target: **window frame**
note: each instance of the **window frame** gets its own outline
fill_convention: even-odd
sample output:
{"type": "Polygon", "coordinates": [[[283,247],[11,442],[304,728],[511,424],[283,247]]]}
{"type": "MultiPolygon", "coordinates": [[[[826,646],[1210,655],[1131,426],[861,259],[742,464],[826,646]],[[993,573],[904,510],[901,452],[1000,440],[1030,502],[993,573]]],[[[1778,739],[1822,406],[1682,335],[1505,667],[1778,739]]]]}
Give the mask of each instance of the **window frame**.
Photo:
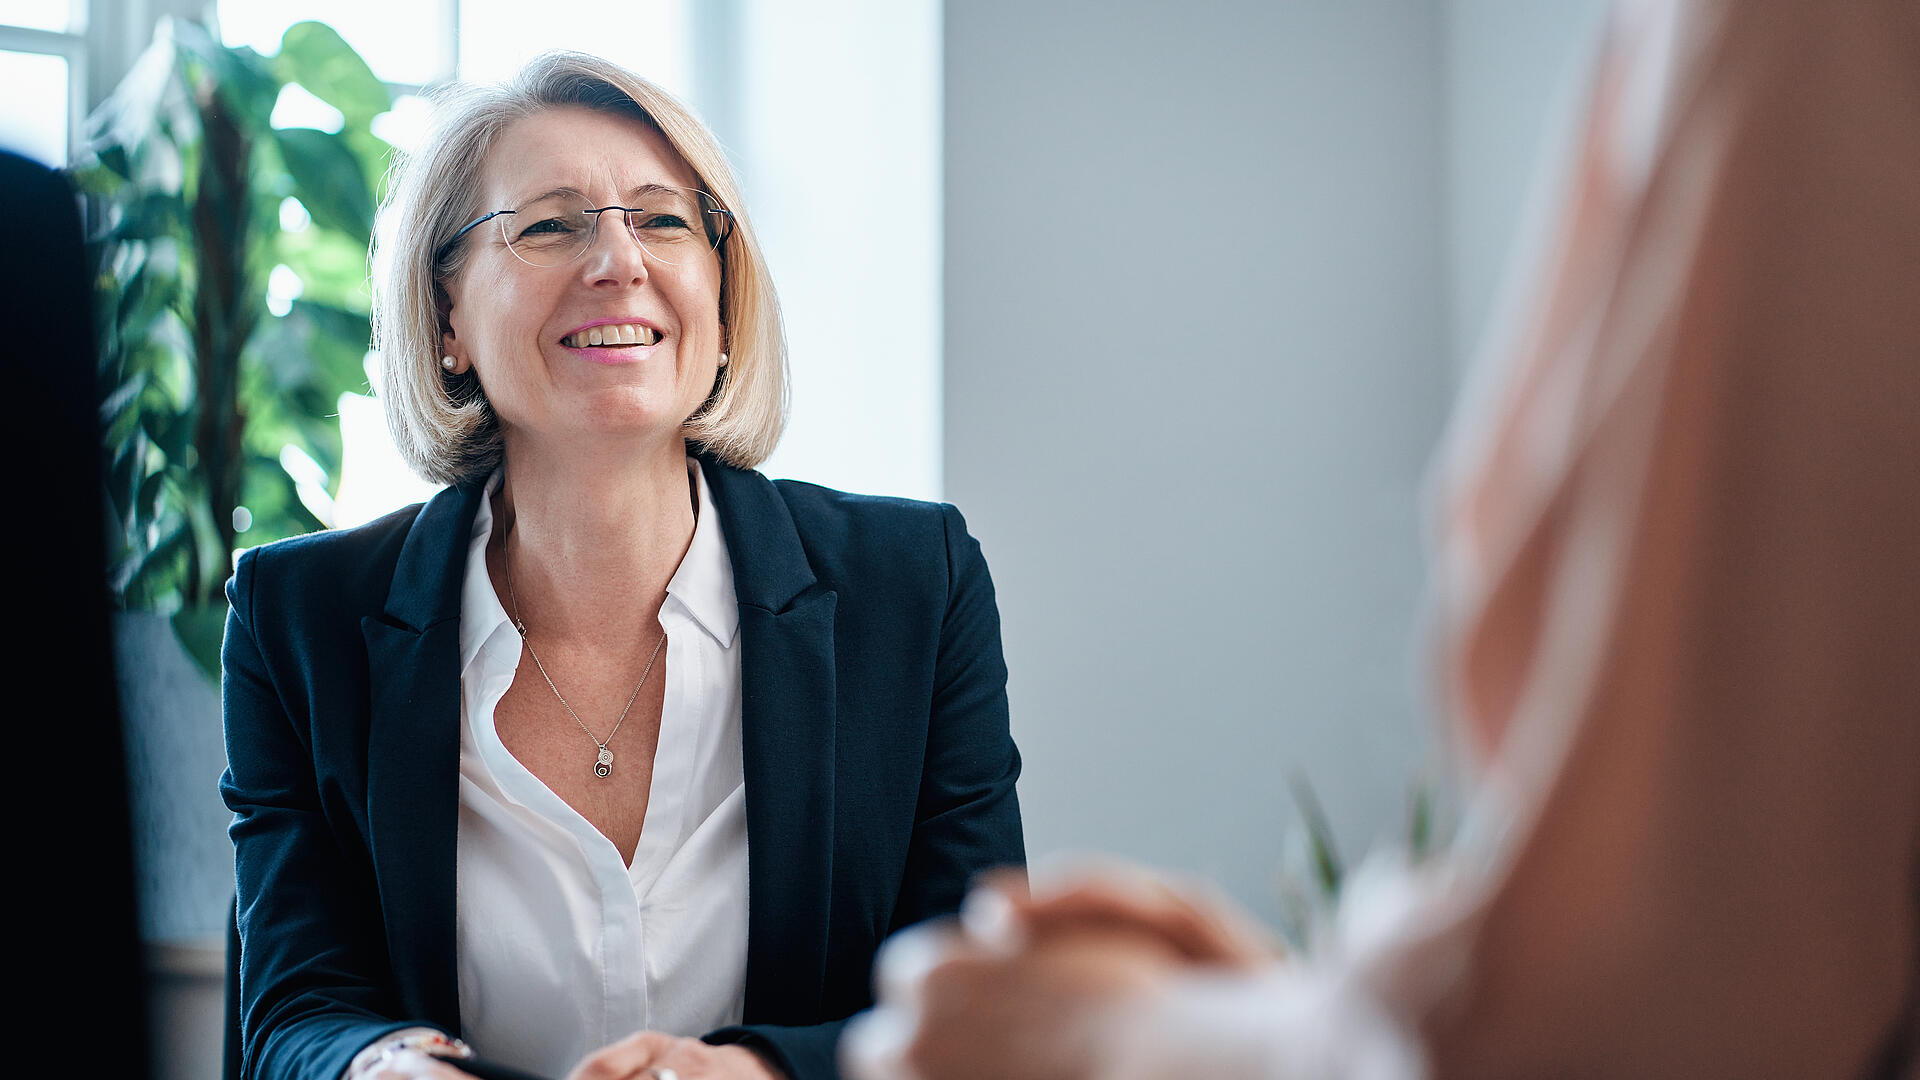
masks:
{"type": "Polygon", "coordinates": [[[83,15],[75,16],[67,31],[55,31],[0,23],[0,51],[61,57],[67,63],[66,120],[66,142],[61,161],[52,164],[64,168],[82,139],[85,118],[90,109],[88,75],[91,59],[87,27],[91,23],[83,15]],[[80,22],[81,29],[73,29],[73,22],[80,22]]]}

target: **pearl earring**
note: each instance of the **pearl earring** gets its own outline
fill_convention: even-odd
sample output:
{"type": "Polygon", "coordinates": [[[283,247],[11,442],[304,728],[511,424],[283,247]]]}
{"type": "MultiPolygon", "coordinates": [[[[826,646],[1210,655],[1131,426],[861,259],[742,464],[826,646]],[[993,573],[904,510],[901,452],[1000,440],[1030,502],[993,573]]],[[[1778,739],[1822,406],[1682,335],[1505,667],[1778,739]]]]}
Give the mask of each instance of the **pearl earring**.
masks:
{"type": "Polygon", "coordinates": [[[719,366],[725,366],[729,361],[728,353],[722,352],[719,357],[719,366]]]}
{"type": "Polygon", "coordinates": [[[455,357],[448,355],[442,358],[441,363],[444,369],[451,371],[455,368],[457,362],[455,357]]]}

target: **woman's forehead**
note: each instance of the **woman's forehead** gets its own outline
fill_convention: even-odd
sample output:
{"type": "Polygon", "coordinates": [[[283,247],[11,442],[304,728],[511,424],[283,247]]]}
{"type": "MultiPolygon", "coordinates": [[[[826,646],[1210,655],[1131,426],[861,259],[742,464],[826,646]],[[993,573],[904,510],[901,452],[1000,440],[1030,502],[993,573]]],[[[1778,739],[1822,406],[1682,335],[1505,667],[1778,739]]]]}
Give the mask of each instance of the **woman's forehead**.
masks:
{"type": "Polygon", "coordinates": [[[638,190],[664,187],[697,188],[698,176],[658,130],[636,117],[577,106],[561,106],[531,114],[510,124],[494,142],[483,165],[483,189],[503,206],[558,190],[575,191],[590,197],[622,198],[638,190]]]}

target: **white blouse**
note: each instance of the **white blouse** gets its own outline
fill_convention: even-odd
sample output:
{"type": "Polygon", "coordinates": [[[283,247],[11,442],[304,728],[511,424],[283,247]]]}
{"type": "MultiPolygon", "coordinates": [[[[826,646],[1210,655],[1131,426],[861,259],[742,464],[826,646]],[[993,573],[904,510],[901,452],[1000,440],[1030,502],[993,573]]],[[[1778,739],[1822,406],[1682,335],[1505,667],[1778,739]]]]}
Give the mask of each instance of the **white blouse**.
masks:
{"type": "Polygon", "coordinates": [[[493,522],[490,499],[503,477],[496,471],[472,528],[461,610],[462,736],[456,898],[458,991],[464,1038],[484,1057],[552,1076],[564,1075],[584,1055],[639,1030],[694,1036],[742,1020],[747,934],[747,844],[741,744],[741,678],[737,603],[726,543],[698,464],[688,460],[700,511],[691,544],[671,582],[659,618],[666,632],[664,704],[646,815],[631,868],[613,843],[521,764],[501,743],[493,716],[520,663],[523,643],[488,579],[485,552],[493,522]]]}

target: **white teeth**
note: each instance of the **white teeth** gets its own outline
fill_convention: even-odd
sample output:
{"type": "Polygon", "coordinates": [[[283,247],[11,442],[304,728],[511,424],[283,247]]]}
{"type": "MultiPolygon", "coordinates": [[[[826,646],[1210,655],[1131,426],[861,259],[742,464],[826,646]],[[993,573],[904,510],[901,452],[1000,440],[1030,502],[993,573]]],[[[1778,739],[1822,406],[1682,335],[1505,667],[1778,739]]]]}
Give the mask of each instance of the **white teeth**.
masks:
{"type": "Polygon", "coordinates": [[[605,325],[580,331],[563,339],[562,344],[569,347],[580,348],[603,345],[637,344],[650,346],[658,343],[660,336],[658,331],[640,324],[622,324],[618,325],[605,325]]]}

